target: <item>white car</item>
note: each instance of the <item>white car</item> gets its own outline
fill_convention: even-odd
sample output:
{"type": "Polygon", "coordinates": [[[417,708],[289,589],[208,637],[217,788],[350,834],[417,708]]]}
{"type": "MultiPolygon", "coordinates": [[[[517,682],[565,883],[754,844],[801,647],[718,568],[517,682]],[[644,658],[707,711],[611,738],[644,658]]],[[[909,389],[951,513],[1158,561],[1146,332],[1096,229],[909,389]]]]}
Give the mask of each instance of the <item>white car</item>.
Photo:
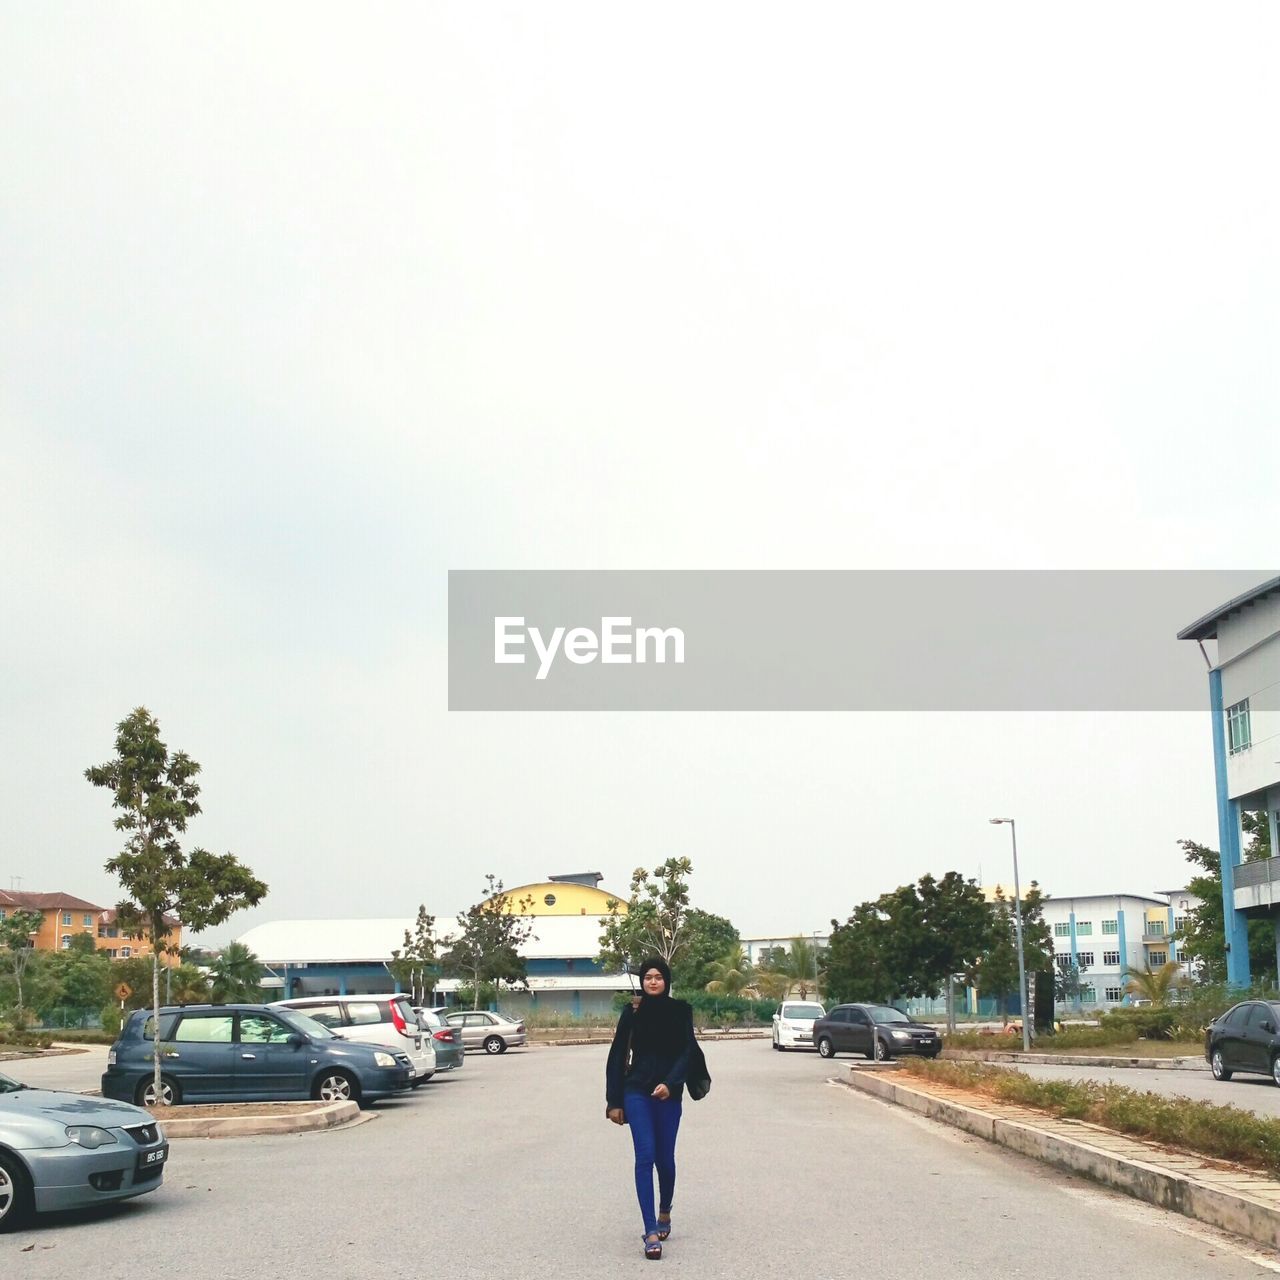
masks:
{"type": "Polygon", "coordinates": [[[412,1084],[416,1087],[428,1081],[436,1070],[436,1055],[431,1034],[422,1028],[408,996],[403,994],[361,994],[301,997],[275,1002],[272,1007],[296,1010],[321,1023],[343,1039],[389,1047],[408,1056],[413,1070],[412,1084]]]}
{"type": "Polygon", "coordinates": [[[815,1021],[825,1015],[825,1009],[822,1004],[810,1001],[787,1001],[782,1002],[773,1018],[772,1046],[774,1050],[797,1048],[813,1049],[813,1029],[815,1021]]]}

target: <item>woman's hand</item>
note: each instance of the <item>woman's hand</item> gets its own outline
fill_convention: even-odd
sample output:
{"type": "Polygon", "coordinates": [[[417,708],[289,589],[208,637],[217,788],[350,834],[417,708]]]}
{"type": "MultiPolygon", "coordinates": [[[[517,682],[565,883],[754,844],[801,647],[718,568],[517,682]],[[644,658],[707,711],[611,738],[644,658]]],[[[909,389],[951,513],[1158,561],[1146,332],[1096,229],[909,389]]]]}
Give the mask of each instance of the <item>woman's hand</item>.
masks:
{"type": "Polygon", "coordinates": [[[670,1099],[670,1092],[665,1084],[660,1083],[652,1092],[651,1096],[656,1099],[665,1101],[670,1099]]]}
{"type": "Polygon", "coordinates": [[[624,1112],[622,1108],[610,1108],[606,1110],[606,1118],[617,1125],[623,1125],[625,1122],[624,1112]]]}

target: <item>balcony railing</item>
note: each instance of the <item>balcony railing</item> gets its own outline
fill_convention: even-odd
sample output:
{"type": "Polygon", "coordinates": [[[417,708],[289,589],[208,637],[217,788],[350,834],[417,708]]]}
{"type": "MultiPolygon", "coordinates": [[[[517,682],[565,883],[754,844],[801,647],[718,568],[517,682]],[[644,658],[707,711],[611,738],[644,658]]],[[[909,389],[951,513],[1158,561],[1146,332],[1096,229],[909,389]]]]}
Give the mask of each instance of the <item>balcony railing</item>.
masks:
{"type": "Polygon", "coordinates": [[[1234,869],[1234,904],[1237,910],[1269,910],[1274,907],[1280,907],[1280,855],[1269,859],[1237,865],[1234,869]]]}

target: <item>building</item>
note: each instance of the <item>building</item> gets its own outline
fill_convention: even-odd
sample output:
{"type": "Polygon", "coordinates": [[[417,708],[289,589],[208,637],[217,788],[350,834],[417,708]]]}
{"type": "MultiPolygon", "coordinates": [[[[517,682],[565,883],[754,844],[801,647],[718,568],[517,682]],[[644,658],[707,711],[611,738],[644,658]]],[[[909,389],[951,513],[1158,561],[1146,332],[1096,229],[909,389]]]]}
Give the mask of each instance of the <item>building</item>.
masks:
{"type": "MultiPolygon", "coordinates": [[[[617,900],[625,913],[625,898],[600,889],[601,872],[557,876],[504,890],[509,910],[527,899],[524,915],[531,917],[532,933],[522,949],[528,980],[528,990],[503,990],[500,1003],[503,1010],[510,1013],[545,1012],[574,1017],[611,1012],[615,993],[632,989],[627,974],[605,972],[598,961],[601,927],[609,913],[608,902],[617,900]]],[[[402,948],[406,930],[412,932],[415,920],[404,918],[275,921],[249,930],[238,939],[268,968],[263,987],[286,999],[303,995],[373,993],[400,989],[389,969],[392,950],[402,948]]],[[[453,999],[463,981],[445,977],[434,989],[443,1004],[453,999]]],[[[438,921],[442,950],[448,946],[449,928],[438,921]]]]}
{"type": "MultiPolygon", "coordinates": [[[[96,949],[115,959],[151,955],[151,947],[147,939],[121,932],[116,922],[117,914],[115,908],[104,908],[88,901],[62,892],[43,893],[10,891],[0,891],[0,919],[18,909],[40,912],[42,921],[33,939],[34,949],[48,951],[70,949],[72,941],[77,936],[91,936],[96,949]]],[[[169,917],[172,925],[168,943],[176,950],[162,953],[163,964],[178,964],[176,949],[180,944],[181,926],[176,917],[169,917]]]]}
{"type": "Polygon", "coordinates": [[[1274,922],[1280,955],[1280,856],[1242,866],[1242,812],[1265,812],[1273,856],[1280,851],[1280,577],[1275,577],[1212,611],[1178,633],[1178,639],[1196,640],[1208,666],[1209,700],[1222,873],[1228,983],[1244,987],[1250,982],[1247,923],[1250,918],[1268,918],[1274,922]],[[1216,640],[1216,655],[1212,658],[1204,643],[1216,640]]]}

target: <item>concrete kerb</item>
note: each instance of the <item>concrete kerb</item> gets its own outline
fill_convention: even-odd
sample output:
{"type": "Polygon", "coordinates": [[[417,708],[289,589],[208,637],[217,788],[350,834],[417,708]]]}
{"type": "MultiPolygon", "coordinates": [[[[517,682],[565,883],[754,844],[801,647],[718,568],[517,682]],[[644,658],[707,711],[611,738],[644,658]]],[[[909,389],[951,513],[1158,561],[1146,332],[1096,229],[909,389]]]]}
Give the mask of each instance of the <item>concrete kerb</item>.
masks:
{"type": "Polygon", "coordinates": [[[851,1072],[848,1079],[837,1082],[943,1122],[1017,1152],[1086,1177],[1111,1188],[1273,1248],[1280,1247],[1280,1182],[1261,1174],[1208,1161],[1194,1153],[1177,1153],[1081,1121],[1031,1116],[1026,1110],[997,1103],[973,1106],[873,1074],[851,1072]]]}
{"type": "Polygon", "coordinates": [[[250,1116],[221,1114],[222,1109],[215,1103],[189,1109],[196,1113],[179,1117],[169,1114],[161,1107],[149,1112],[162,1125],[165,1137],[170,1139],[235,1137],[274,1134],[288,1134],[331,1129],[375,1118],[374,1114],[362,1112],[355,1102],[348,1100],[324,1104],[303,1104],[304,1110],[297,1104],[263,1104],[280,1108],[276,1111],[250,1116]]]}
{"type": "Polygon", "coordinates": [[[941,1057],[952,1060],[1041,1065],[1094,1066],[1136,1069],[1194,1070],[1209,1071],[1208,1063],[1201,1057],[1155,1058],[1037,1053],[1026,1054],[1016,1051],[951,1049],[943,1048],[941,1057]]]}

